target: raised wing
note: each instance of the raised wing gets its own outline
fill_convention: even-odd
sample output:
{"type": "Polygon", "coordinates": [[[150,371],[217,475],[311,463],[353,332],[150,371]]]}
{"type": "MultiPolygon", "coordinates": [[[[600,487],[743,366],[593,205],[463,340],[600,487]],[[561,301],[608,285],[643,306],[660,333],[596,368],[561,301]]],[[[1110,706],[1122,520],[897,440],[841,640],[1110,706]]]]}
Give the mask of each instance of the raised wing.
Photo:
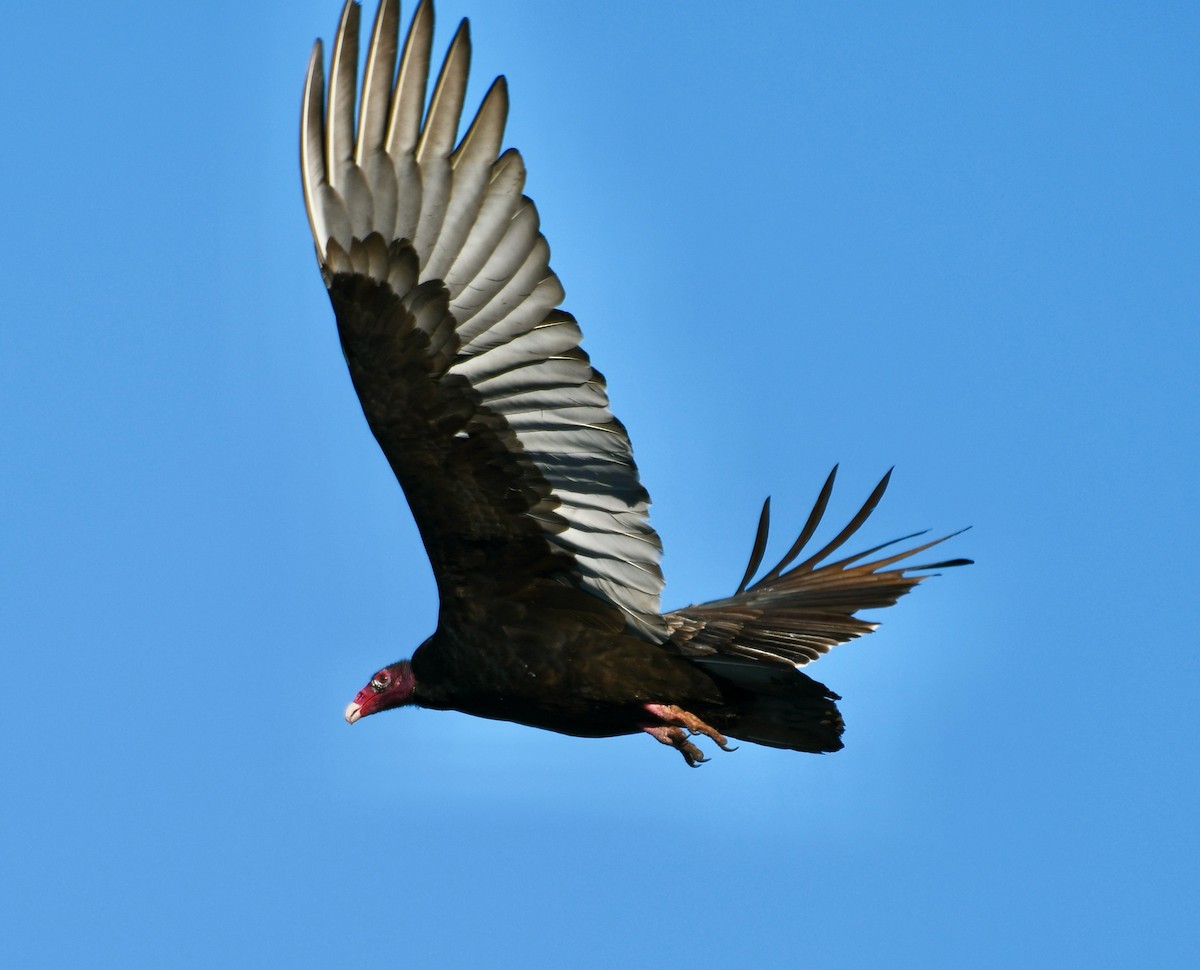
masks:
{"type": "Polygon", "coordinates": [[[769,527],[769,499],[764,504],[748,567],[736,593],[725,599],[692,606],[667,614],[673,642],[688,656],[717,673],[724,671],[735,680],[758,677],[766,681],[772,676],[762,661],[801,666],[828,652],[831,647],[875,630],[879,624],[856,617],[857,611],[890,606],[930,574],[913,575],[909,573],[969,564],[971,560],[955,559],[919,565],[896,565],[950,537],[945,536],[872,561],[874,553],[922,534],[917,532],[836,561],[822,562],[841,547],[865,522],[884,494],[892,472],[886,474],[848,525],[826,545],[793,566],[820,524],[830,498],[837,470],[834,466],[801,533],[783,559],[752,585],[747,585],[762,563],[769,527]]]}
{"type": "Polygon", "coordinates": [[[405,492],[427,549],[443,599],[512,595],[536,579],[555,578],[618,608],[631,628],[658,642],[667,636],[659,611],[661,542],[648,523],[648,497],[638,478],[627,433],[610,411],[604,382],[579,346],[580,331],[572,316],[556,308],[563,297],[533,203],[522,194],[525,169],[516,150],[499,151],[507,112],[507,85],[498,77],[457,146],[470,54],[467,23],[459,25],[427,107],[425,101],[433,27],[432,4],[422,1],[416,9],[397,69],[399,2],[383,0],[375,20],[359,92],[356,83],[360,6],[346,3],[331,58],[327,98],[319,40],[313,50],[305,85],[301,137],[301,169],[309,220],[354,385],[371,428],[405,492]]]}

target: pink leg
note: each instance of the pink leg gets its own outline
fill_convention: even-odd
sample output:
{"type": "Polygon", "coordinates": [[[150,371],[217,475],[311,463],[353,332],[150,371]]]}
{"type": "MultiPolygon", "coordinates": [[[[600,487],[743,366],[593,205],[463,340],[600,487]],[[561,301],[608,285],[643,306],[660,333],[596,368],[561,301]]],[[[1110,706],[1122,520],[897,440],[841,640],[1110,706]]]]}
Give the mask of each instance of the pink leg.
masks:
{"type": "Polygon", "coordinates": [[[707,760],[696,746],[688,740],[688,734],[699,734],[711,738],[724,751],[735,750],[727,745],[727,738],[694,715],[674,705],[646,704],[645,709],[648,713],[661,720],[665,726],[648,727],[643,729],[662,743],[673,746],[682,753],[689,766],[695,766],[707,760]]]}
{"type": "Polygon", "coordinates": [[[690,767],[695,767],[708,760],[698,748],[688,740],[688,734],[683,728],[670,726],[647,727],[642,730],[662,743],[673,747],[680,751],[690,767]]]}

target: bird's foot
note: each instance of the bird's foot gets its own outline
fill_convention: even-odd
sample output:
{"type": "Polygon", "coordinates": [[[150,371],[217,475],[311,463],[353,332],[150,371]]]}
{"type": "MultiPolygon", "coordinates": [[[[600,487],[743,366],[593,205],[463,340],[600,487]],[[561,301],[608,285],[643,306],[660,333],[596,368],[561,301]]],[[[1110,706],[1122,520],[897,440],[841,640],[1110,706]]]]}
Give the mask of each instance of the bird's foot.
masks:
{"type": "Polygon", "coordinates": [[[687,731],[679,727],[662,726],[658,727],[647,727],[642,730],[662,743],[673,747],[680,751],[689,766],[694,767],[709,760],[703,754],[699,748],[688,740],[689,736],[687,731]]]}
{"type": "Polygon", "coordinates": [[[663,726],[645,727],[644,731],[662,743],[674,747],[681,752],[690,767],[694,767],[708,760],[696,746],[690,742],[689,735],[703,735],[710,738],[724,751],[736,750],[728,745],[727,740],[722,734],[692,714],[674,705],[646,704],[644,710],[664,722],[663,726]]]}

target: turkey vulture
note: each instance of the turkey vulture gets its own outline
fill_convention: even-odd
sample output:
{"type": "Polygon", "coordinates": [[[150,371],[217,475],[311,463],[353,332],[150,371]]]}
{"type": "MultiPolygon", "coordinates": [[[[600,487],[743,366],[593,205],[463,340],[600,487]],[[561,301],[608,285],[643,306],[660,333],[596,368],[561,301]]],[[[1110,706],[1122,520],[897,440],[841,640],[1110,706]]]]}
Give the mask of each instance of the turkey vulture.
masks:
{"type": "Polygon", "coordinates": [[[827,563],[866,520],[885,491],[890,471],[836,538],[810,554],[806,548],[825,512],[835,476],[831,472],[800,535],[783,560],[756,580],[768,532],[768,506],[764,506],[746,574],[733,596],[661,615],[661,542],[648,521],[649,497],[639,480],[626,430],[610,411],[605,382],[582,349],[576,319],[559,307],[565,293],[551,269],[535,206],[522,192],[526,170],[517,150],[500,150],[509,102],[505,80],[497,77],[461,140],[458,136],[470,56],[468,25],[459,25],[426,105],[433,27],[432,3],[419,2],[401,52],[398,0],[381,0],[358,86],[359,5],[345,4],[332,53],[326,92],[320,40],[310,56],[302,104],[301,163],[304,197],[320,268],[334,308],[342,349],[367,422],[405,493],[432,565],[441,602],[437,630],[407,659],[379,669],[346,709],[346,721],[405,705],[463,712],[589,738],[645,732],[681,752],[690,766],[706,759],[690,738],[703,734],[725,749],[728,737],[803,752],[828,752],[842,748],[838,696],[797,669],[831,648],[876,628],[855,612],[890,605],[933,570],[967,561],[898,565],[941,539],[872,559],[887,544],[827,563]]]}

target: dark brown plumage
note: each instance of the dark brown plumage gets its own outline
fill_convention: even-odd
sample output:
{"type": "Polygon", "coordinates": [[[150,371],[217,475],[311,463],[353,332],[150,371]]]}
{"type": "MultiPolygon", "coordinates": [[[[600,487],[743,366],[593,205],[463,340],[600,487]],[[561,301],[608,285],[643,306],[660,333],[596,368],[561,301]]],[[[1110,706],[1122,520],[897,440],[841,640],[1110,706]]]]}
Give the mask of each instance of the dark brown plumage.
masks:
{"type": "Polygon", "coordinates": [[[369,425],[408,499],[436,576],[440,602],[438,629],[412,656],[378,672],[347,709],[347,720],[404,704],[458,710],[580,736],[608,736],[643,731],[680,750],[691,765],[704,758],[688,737],[703,733],[725,747],[725,736],[814,753],[841,748],[837,696],[796,669],[838,644],[874,629],[855,612],[892,604],[924,577],[911,571],[962,564],[962,559],[911,567],[898,564],[942,539],[871,561],[883,546],[838,561],[826,562],[867,519],[887,486],[886,476],[851,523],[828,545],[797,563],[822,518],[834,482],[832,472],[793,550],[751,586],[765,547],[769,512],[765,505],[747,574],[733,597],[660,615],[661,543],[648,522],[648,497],[638,478],[627,433],[610,411],[605,384],[579,346],[579,326],[559,307],[564,291],[551,270],[533,202],[523,196],[524,166],[517,151],[499,151],[508,106],[505,80],[497,78],[465,135],[456,144],[471,48],[465,21],[455,35],[426,110],[425,92],[431,56],[432,5],[419,3],[397,69],[399,11],[396,0],[382,0],[366,57],[360,96],[357,91],[359,7],[346,3],[333,52],[326,98],[319,42],[310,61],[302,115],[301,160],[306,207],[349,371],[369,425]]]}

